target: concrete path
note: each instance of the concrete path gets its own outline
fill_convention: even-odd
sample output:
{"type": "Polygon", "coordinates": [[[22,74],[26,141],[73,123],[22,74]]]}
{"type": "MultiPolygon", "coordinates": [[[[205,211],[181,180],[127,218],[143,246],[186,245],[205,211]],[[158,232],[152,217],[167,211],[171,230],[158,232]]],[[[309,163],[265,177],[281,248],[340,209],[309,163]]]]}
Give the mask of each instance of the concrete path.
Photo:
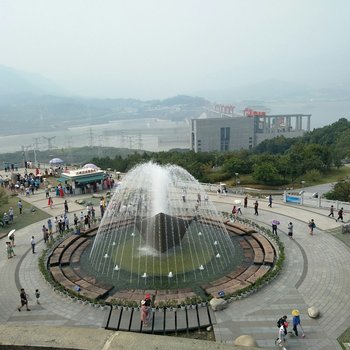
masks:
{"type": "MultiPolygon", "coordinates": [[[[267,207],[267,201],[260,200],[259,216],[253,216],[252,199],[249,204],[247,209],[242,208],[243,216],[255,220],[260,224],[269,226],[272,219],[277,219],[281,222],[279,233],[286,247],[286,261],[282,274],[269,285],[259,292],[245,299],[231,303],[227,310],[215,313],[216,319],[215,333],[217,341],[231,343],[240,334],[252,334],[257,340],[259,346],[272,348],[277,334],[276,320],[285,313],[291,320],[291,309],[299,308],[306,335],[305,339],[289,337],[287,349],[340,349],[336,339],[350,324],[350,268],[348,262],[350,258],[350,249],[326,231],[340,225],[327,217],[328,211],[317,208],[302,208],[276,201],[271,209],[267,207]],[[311,320],[305,312],[309,306],[318,306],[323,314],[319,320],[311,320]],[[307,223],[313,217],[317,226],[313,237],[308,234],[307,223]],[[286,228],[289,221],[294,223],[294,239],[290,240],[286,235],[286,228]]],[[[44,246],[43,242],[37,243],[37,254],[32,254],[30,248],[30,237],[34,235],[41,240],[41,227],[47,220],[31,225],[16,232],[16,257],[8,260],[5,253],[5,240],[1,240],[4,247],[3,252],[0,256],[0,323],[42,325],[99,327],[104,326],[108,311],[78,304],[56,294],[43,279],[38,269],[38,258],[44,246]],[[23,286],[29,295],[30,311],[17,311],[19,300],[19,290],[23,286]],[[36,305],[34,299],[34,291],[37,287],[41,292],[41,305],[36,305]]],[[[40,191],[27,200],[53,216],[60,215],[63,211],[63,200],[56,200],[54,209],[48,208],[44,192],[40,191]]],[[[208,197],[213,201],[219,210],[230,212],[235,196],[219,196],[213,194],[208,197]]],[[[70,197],[68,201],[70,212],[83,210],[86,208],[75,203],[76,197],[70,197]]]]}

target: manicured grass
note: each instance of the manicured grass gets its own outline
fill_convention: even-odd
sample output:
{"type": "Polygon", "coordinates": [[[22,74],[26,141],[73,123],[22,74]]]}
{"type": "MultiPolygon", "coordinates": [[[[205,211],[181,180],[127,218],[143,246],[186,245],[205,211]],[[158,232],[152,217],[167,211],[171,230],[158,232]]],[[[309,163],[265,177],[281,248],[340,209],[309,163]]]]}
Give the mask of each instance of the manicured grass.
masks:
{"type": "Polygon", "coordinates": [[[14,229],[18,230],[31,224],[42,220],[50,217],[50,215],[26,202],[22,200],[23,207],[21,216],[19,213],[19,210],[17,204],[20,197],[18,196],[9,196],[9,200],[7,204],[2,205],[0,208],[0,213],[1,219],[4,212],[8,212],[8,211],[11,206],[14,210],[14,222],[4,227],[4,228],[0,227],[0,237],[6,236],[10,230],[14,229]],[[31,211],[33,207],[36,211],[31,211]]]}

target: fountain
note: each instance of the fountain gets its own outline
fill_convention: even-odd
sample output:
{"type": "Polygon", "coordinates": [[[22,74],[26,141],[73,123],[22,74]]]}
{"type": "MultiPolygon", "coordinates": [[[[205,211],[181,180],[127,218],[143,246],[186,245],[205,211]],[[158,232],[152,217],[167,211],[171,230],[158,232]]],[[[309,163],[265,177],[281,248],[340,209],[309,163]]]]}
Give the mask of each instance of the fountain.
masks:
{"type": "Polygon", "coordinates": [[[215,208],[210,201],[200,202],[199,198],[205,198],[205,191],[198,181],[184,169],[175,165],[160,166],[150,162],[136,167],[126,174],[109,203],[98,230],[93,244],[85,260],[89,270],[101,280],[110,282],[118,289],[156,289],[163,288],[195,287],[229,273],[242,262],[242,253],[234,239],[230,237],[215,208]]]}

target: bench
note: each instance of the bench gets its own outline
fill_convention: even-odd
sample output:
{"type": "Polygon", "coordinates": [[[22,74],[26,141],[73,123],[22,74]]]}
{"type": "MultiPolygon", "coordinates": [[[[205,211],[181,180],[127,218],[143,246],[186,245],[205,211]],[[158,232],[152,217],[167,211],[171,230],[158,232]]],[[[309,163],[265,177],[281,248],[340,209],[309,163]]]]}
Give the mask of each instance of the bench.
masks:
{"type": "Polygon", "coordinates": [[[253,250],[254,254],[254,264],[263,264],[264,260],[264,252],[262,248],[260,246],[257,240],[252,236],[247,236],[245,238],[251,246],[253,250]]]}
{"type": "Polygon", "coordinates": [[[81,237],[79,237],[68,246],[67,245],[61,257],[60,262],[61,265],[69,265],[72,255],[77,248],[86,241],[87,241],[87,238],[81,237]]]}
{"type": "MultiPolygon", "coordinates": [[[[93,299],[101,298],[107,294],[108,290],[104,289],[92,284],[85,280],[80,277],[82,276],[77,275],[73,269],[69,266],[65,266],[61,268],[61,272],[64,277],[60,276],[59,278],[62,280],[58,281],[66,288],[78,293],[75,287],[79,286],[80,288],[79,294],[87,297],[93,299]]],[[[58,276],[59,272],[56,271],[54,278],[58,276]]]]}
{"type": "Polygon", "coordinates": [[[62,247],[60,248],[57,247],[53,252],[50,257],[49,260],[49,265],[51,266],[55,266],[59,265],[61,256],[65,248],[62,247]]]}
{"type": "Polygon", "coordinates": [[[243,281],[247,281],[252,275],[256,273],[256,272],[259,268],[259,266],[253,265],[249,267],[243,272],[243,273],[236,277],[236,279],[243,282],[243,281]]]}
{"type": "Polygon", "coordinates": [[[240,230],[244,232],[246,233],[244,234],[251,234],[257,232],[256,230],[252,228],[239,223],[236,221],[236,222],[231,223],[233,222],[226,223],[230,226],[240,230]]]}
{"type": "Polygon", "coordinates": [[[206,289],[205,290],[206,293],[215,296],[221,291],[223,291],[226,293],[233,293],[237,291],[250,285],[250,284],[245,281],[241,281],[236,279],[232,279],[228,281],[227,282],[217,286],[210,287],[206,289]]]}
{"type": "Polygon", "coordinates": [[[84,251],[91,243],[91,241],[89,240],[87,240],[81,244],[73,253],[70,260],[72,264],[73,263],[78,263],[80,262],[80,258],[84,251]]]}
{"type": "Polygon", "coordinates": [[[253,284],[254,283],[260,278],[261,278],[270,270],[270,266],[264,265],[262,265],[253,275],[246,280],[248,282],[253,284]]]}
{"type": "Polygon", "coordinates": [[[264,263],[271,264],[271,265],[274,263],[276,255],[275,252],[274,248],[268,239],[262,235],[258,233],[255,233],[251,235],[257,240],[262,247],[264,252],[264,263]]]}

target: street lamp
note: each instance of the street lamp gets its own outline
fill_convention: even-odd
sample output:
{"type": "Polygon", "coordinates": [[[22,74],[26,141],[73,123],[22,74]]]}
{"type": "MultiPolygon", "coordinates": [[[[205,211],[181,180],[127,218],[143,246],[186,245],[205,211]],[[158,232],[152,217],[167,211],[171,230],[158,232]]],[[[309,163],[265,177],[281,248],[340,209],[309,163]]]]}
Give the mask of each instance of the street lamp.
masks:
{"type": "Polygon", "coordinates": [[[238,179],[239,173],[237,172],[235,173],[236,179],[236,192],[237,194],[238,183],[238,179]]]}
{"type": "Polygon", "coordinates": [[[304,203],[304,199],[303,201],[304,197],[304,187],[305,181],[303,180],[301,181],[302,189],[300,193],[301,193],[301,202],[302,206],[304,203]]]}

